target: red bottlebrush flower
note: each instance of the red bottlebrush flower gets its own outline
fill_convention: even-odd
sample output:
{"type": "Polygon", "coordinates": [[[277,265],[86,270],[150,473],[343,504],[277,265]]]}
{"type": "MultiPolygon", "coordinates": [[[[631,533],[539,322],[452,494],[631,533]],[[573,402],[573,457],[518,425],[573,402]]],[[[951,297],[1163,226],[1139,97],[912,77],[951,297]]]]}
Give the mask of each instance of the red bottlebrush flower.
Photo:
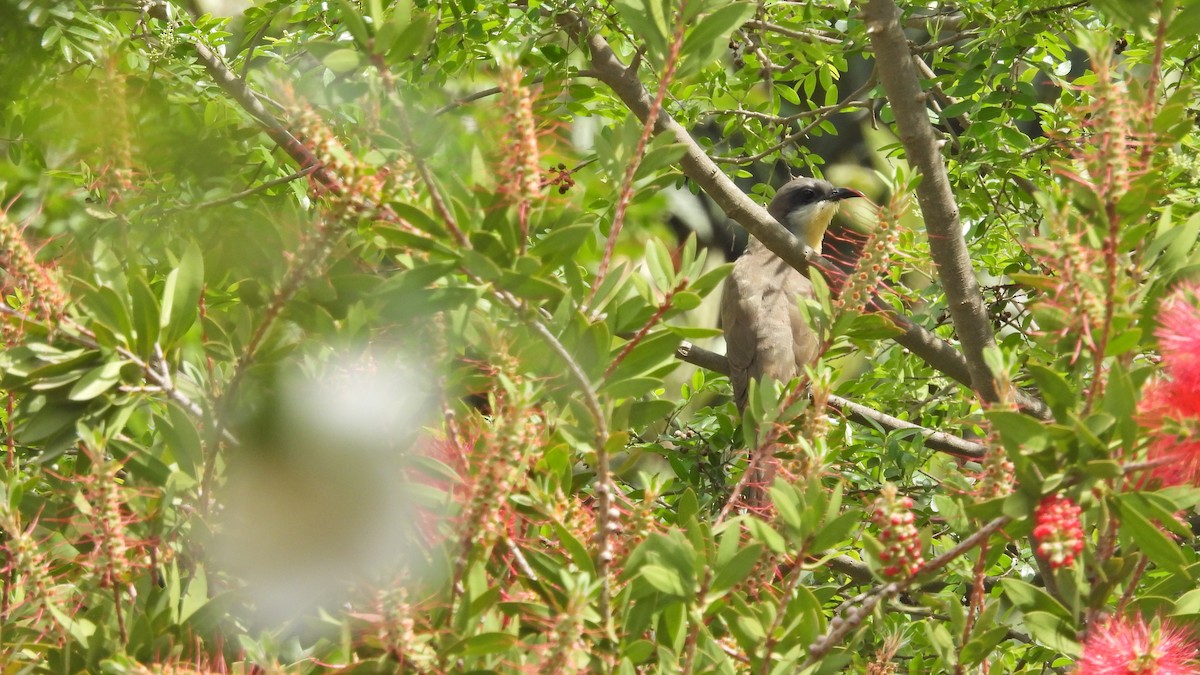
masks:
{"type": "Polygon", "coordinates": [[[1200,285],[1178,286],[1161,306],[1160,325],[1156,333],[1164,360],[1173,379],[1178,380],[1183,379],[1193,383],[1200,382],[1200,307],[1197,303],[1197,298],[1200,294],[1200,285]]]}
{"type": "Polygon", "coordinates": [[[1200,484],[1200,301],[1200,285],[1179,286],[1162,304],[1159,328],[1157,332],[1165,370],[1168,377],[1147,388],[1140,406],[1140,422],[1153,433],[1147,459],[1158,464],[1149,474],[1165,485],[1200,484]]]}
{"type": "Polygon", "coordinates": [[[874,505],[873,521],[880,529],[879,540],[887,545],[877,558],[884,566],[882,570],[883,576],[889,578],[906,578],[916,575],[921,569],[924,563],[919,532],[915,526],[915,517],[911,510],[913,503],[909,497],[899,497],[894,486],[886,483],[874,505]]]}
{"type": "Polygon", "coordinates": [[[1196,661],[1198,646],[1188,633],[1164,621],[1150,627],[1140,617],[1132,619],[1115,619],[1094,628],[1084,643],[1083,655],[1077,665],[1076,673],[1080,675],[1118,675],[1135,674],[1158,675],[1195,675],[1200,673],[1200,664],[1196,661]]]}
{"type": "Polygon", "coordinates": [[[1032,533],[1037,545],[1037,554],[1046,560],[1053,569],[1070,566],[1074,563],[1076,555],[1082,551],[1084,544],[1084,536],[1079,517],[1082,509],[1071,499],[1055,494],[1042,499],[1035,512],[1035,526],[1032,533]]]}

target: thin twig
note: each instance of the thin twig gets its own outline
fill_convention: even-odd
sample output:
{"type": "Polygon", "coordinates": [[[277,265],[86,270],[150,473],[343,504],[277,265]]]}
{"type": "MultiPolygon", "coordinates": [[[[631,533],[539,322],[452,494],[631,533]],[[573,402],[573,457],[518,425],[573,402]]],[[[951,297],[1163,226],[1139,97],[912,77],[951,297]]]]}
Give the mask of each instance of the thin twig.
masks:
{"type": "Polygon", "coordinates": [[[834,115],[852,107],[863,107],[870,104],[870,100],[858,100],[872,89],[877,82],[873,73],[865,83],[837,104],[805,112],[818,115],[812,122],[768,148],[752,156],[715,156],[711,159],[717,163],[747,164],[758,161],[805,137],[814,129],[822,124],[834,115]]]}
{"type": "MultiPolygon", "coordinates": [[[[499,94],[503,91],[501,87],[495,86],[456,99],[433,112],[433,116],[441,116],[455,109],[482,99],[499,94]]],[[[539,75],[529,79],[528,84],[534,85],[542,83],[546,76],[539,75]]],[[[573,75],[576,77],[595,77],[588,70],[580,70],[573,75]]]]}
{"type": "Polygon", "coordinates": [[[807,659],[797,670],[802,671],[817,662],[827,654],[832,647],[840,643],[864,621],[871,616],[876,606],[882,601],[896,596],[918,583],[919,579],[939,570],[969,550],[987,541],[993,533],[1011,522],[1010,516],[1000,516],[986,524],[949,550],[926,563],[917,575],[906,580],[887,583],[877,587],[844,606],[835,620],[830,622],[829,630],[810,645],[807,659]]]}
{"type": "Polygon", "coordinates": [[[307,176],[318,170],[320,166],[314,165],[283,177],[274,179],[225,197],[199,203],[173,207],[166,210],[167,213],[189,210],[196,210],[220,206],[236,202],[269,189],[307,176]]]}
{"type": "Polygon", "coordinates": [[[778,34],[797,39],[836,45],[841,45],[843,41],[842,37],[829,35],[813,30],[797,30],[764,21],[750,20],[745,23],[744,27],[778,34]]]}
{"type": "Polygon", "coordinates": [[[955,43],[974,38],[980,35],[979,30],[969,30],[954,34],[936,41],[913,46],[911,48],[912,53],[917,54],[927,53],[955,43]]]}
{"type": "Polygon", "coordinates": [[[1057,12],[1063,10],[1078,8],[1089,4],[1090,0],[1076,0],[1076,1],[1055,6],[1029,11],[1026,16],[1035,16],[1057,12]]]}
{"type": "Polygon", "coordinates": [[[681,4],[677,19],[678,23],[659,83],[658,91],[643,122],[643,127],[632,157],[628,161],[618,194],[618,199],[604,251],[585,306],[590,306],[595,298],[595,294],[602,285],[610,265],[618,237],[623,226],[628,206],[632,199],[634,178],[644,156],[649,142],[653,135],[656,122],[677,67],[685,33],[688,24],[682,19],[683,11],[687,4],[685,0],[681,4]]]}
{"type": "Polygon", "coordinates": [[[901,12],[893,0],[869,0],[864,9],[868,35],[875,54],[875,65],[894,114],[896,130],[908,160],[923,176],[916,190],[927,231],[930,249],[969,371],[971,386],[985,404],[997,403],[1001,400],[998,384],[983,355],[995,347],[995,340],[963,236],[958,209],[933,127],[929,120],[926,92],[922,88],[918,72],[900,21],[901,12]]]}
{"type": "MultiPolygon", "coordinates": [[[[922,439],[925,446],[933,450],[966,458],[979,459],[986,454],[987,446],[917,425],[851,401],[842,397],[830,394],[827,400],[827,407],[844,415],[848,420],[862,425],[881,429],[886,432],[905,431],[915,431],[922,439]]],[[[676,358],[719,373],[728,374],[729,370],[728,362],[724,356],[684,341],[676,351],[676,358]]]]}
{"type": "MultiPolygon", "coordinates": [[[[204,418],[205,414],[203,408],[178,389],[173,386],[169,377],[165,377],[149,363],[124,346],[117,345],[112,348],[119,356],[137,366],[146,380],[159,387],[161,391],[195,417],[204,418]]],[[[60,320],[58,333],[70,341],[89,349],[103,350],[94,333],[72,319],[64,317],[60,320]]],[[[31,316],[0,303],[0,314],[6,314],[28,324],[38,326],[48,331],[50,327],[31,316]]],[[[222,436],[229,443],[238,444],[237,438],[228,431],[223,431],[222,436]]]]}

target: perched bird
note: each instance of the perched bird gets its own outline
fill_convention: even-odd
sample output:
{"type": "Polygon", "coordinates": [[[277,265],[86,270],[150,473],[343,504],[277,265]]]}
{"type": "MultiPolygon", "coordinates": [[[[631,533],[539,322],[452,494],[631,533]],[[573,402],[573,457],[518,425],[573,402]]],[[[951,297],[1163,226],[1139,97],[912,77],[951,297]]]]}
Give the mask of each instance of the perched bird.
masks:
{"type": "MultiPolygon", "coordinates": [[[[799,309],[800,298],[813,296],[813,289],[810,280],[773,253],[752,236],[746,251],[736,262],[726,282],[721,307],[721,318],[735,401],[740,412],[746,406],[749,380],[767,377],[785,383],[803,374],[804,368],[816,359],[821,344],[817,334],[805,321],[799,309]]],[[[781,187],[768,207],[768,213],[810,247],[820,253],[824,235],[841,200],[864,196],[855,190],[835,187],[826,181],[800,176],[781,187]]]]}

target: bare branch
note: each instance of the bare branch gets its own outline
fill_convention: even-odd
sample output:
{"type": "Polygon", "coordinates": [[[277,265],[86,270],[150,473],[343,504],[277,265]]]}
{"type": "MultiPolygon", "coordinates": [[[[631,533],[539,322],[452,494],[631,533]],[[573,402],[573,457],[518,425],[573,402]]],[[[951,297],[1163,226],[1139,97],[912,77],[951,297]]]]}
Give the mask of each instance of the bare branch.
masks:
{"type": "Polygon", "coordinates": [[[841,44],[843,41],[841,37],[830,35],[814,30],[798,30],[763,21],[751,20],[744,24],[744,28],[755,29],[770,32],[800,40],[830,44],[841,44]]]}
{"type": "Polygon", "coordinates": [[[339,194],[342,187],[337,179],[314,154],[289,132],[265,107],[259,98],[249,87],[246,82],[237,77],[214,52],[197,39],[192,44],[199,60],[205,67],[218,85],[261,124],[265,132],[290,156],[304,169],[315,167],[313,175],[327,189],[339,194]]]}
{"type": "Polygon", "coordinates": [[[752,156],[732,157],[713,157],[712,161],[719,163],[729,163],[746,164],[758,161],[808,136],[810,132],[835,114],[839,113],[847,108],[870,105],[870,100],[859,100],[875,86],[876,81],[873,75],[860,87],[837,104],[820,108],[793,116],[787,119],[798,119],[802,116],[818,116],[812,122],[768,148],[752,156]]]}
{"type": "MultiPolygon", "coordinates": [[[[861,425],[880,428],[886,432],[913,430],[922,438],[924,445],[932,450],[973,459],[983,458],[988,447],[955,436],[916,425],[838,396],[830,394],[827,401],[828,408],[842,414],[849,420],[861,425]]],[[[676,357],[682,360],[718,373],[728,374],[728,363],[723,355],[698,347],[685,340],[676,351],[676,357]]]]}
{"type": "Polygon", "coordinates": [[[274,187],[308,176],[317,170],[319,166],[313,165],[283,177],[274,179],[225,197],[195,204],[183,206],[172,207],[168,212],[209,208],[220,206],[236,202],[274,187]]]}
{"type": "MultiPolygon", "coordinates": [[[[748,197],[712,160],[686,130],[664,110],[655,119],[655,133],[669,135],[686,149],[680,163],[684,173],[701,188],[728,217],[741,225],[769,249],[797,270],[806,271],[810,262],[818,260],[815,253],[771,217],[764,208],[748,197]]],[[[636,69],[626,66],[616,55],[606,40],[594,32],[583,17],[570,11],[557,15],[558,24],[578,43],[588,48],[592,73],[605,83],[640,120],[647,119],[651,104],[650,95],[640,81],[636,69]]],[[[887,311],[886,316],[905,332],[894,339],[937,370],[970,387],[972,380],[967,360],[950,344],[895,312],[887,311]]],[[[1017,392],[1018,405],[1038,417],[1049,418],[1049,410],[1040,400],[1017,392]]]]}
{"type": "Polygon", "coordinates": [[[798,670],[804,670],[824,657],[832,647],[840,643],[869,617],[881,601],[894,597],[917,583],[920,578],[940,569],[970,550],[987,541],[993,533],[1012,521],[1009,516],[1000,516],[986,524],[949,550],[925,564],[918,575],[905,580],[886,583],[844,604],[835,620],[830,622],[828,631],[809,646],[807,658],[798,670]]]}
{"type": "Polygon", "coordinates": [[[869,0],[864,11],[868,34],[875,52],[875,63],[896,120],[896,130],[909,160],[923,175],[916,192],[925,222],[932,256],[947,297],[951,317],[963,348],[972,387],[986,404],[1000,402],[999,386],[983,358],[984,351],[995,346],[995,340],[964,240],[958,211],[934,130],[929,120],[926,98],[907,40],[900,22],[901,12],[892,0],[869,0]]]}
{"type": "MultiPolygon", "coordinates": [[[[160,362],[161,368],[155,368],[154,364],[145,360],[124,346],[117,345],[112,348],[121,358],[134,364],[140,371],[144,379],[152,384],[159,390],[193,416],[201,419],[205,418],[205,410],[176,387],[165,362],[160,362]]],[[[64,316],[58,324],[61,329],[58,333],[68,340],[89,349],[99,350],[103,349],[93,332],[81,324],[64,316]]],[[[43,326],[49,331],[49,327],[34,317],[0,303],[0,314],[5,314],[27,324],[43,326]]],[[[238,444],[238,439],[227,430],[222,429],[222,438],[227,442],[234,445],[238,444]]]]}

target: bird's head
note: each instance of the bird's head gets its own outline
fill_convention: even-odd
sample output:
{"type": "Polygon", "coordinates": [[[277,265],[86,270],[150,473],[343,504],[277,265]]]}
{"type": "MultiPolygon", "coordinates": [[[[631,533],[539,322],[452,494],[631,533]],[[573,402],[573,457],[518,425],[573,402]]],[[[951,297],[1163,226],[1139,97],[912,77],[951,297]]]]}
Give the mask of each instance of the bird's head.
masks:
{"type": "Polygon", "coordinates": [[[805,244],[819,252],[824,235],[841,200],[864,196],[854,189],[835,187],[826,181],[805,177],[800,177],[792,180],[779,189],[768,207],[768,212],[778,221],[797,236],[805,244]]]}

